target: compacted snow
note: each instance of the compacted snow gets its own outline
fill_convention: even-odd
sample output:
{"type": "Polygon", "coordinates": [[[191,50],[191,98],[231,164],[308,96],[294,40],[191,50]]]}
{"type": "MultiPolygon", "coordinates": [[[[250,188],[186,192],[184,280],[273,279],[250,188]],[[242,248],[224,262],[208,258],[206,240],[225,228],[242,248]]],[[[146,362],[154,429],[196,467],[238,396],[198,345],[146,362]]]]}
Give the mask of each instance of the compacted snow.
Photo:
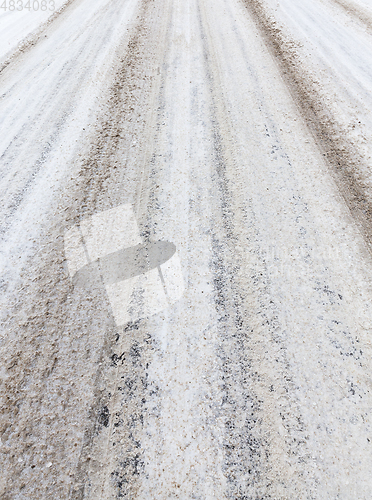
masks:
{"type": "Polygon", "coordinates": [[[37,34],[41,27],[45,24],[66,4],[66,0],[48,0],[42,7],[39,1],[31,2],[24,1],[14,2],[5,1],[1,3],[0,14],[0,60],[4,60],[16,50],[19,45],[33,35],[37,34]]]}
{"type": "Polygon", "coordinates": [[[75,0],[56,4],[56,13],[1,13],[0,123],[2,128],[0,146],[2,331],[0,339],[1,409],[1,460],[0,497],[8,499],[151,499],[370,499],[372,494],[371,361],[372,310],[371,222],[372,136],[372,2],[350,0],[75,0]]]}

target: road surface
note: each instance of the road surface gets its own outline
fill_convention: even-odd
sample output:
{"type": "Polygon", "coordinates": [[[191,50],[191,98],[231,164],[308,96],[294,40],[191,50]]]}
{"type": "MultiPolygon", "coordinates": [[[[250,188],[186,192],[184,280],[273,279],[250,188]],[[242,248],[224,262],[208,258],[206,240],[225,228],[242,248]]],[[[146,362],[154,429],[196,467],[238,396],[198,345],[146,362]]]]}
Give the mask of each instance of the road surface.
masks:
{"type": "Polygon", "coordinates": [[[1,331],[0,496],[3,500],[62,499],[370,499],[372,495],[372,360],[372,246],[372,4],[371,0],[75,0],[55,2],[54,12],[8,10],[0,14],[1,39],[5,41],[0,52],[1,331]]]}

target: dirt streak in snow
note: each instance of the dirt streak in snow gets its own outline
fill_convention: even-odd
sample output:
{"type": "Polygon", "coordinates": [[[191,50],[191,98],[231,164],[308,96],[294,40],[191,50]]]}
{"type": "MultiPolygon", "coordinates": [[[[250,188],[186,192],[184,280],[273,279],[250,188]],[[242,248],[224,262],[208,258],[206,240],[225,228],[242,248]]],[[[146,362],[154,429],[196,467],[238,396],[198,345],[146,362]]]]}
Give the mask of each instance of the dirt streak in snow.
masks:
{"type": "MultiPolygon", "coordinates": [[[[141,421],[141,386],[145,381],[143,364],[139,359],[147,328],[138,331],[138,325],[130,325],[130,331],[116,331],[107,300],[94,282],[82,287],[74,287],[69,278],[64,255],[63,238],[66,229],[90,214],[127,201],[135,203],[142,163],[137,160],[147,148],[139,139],[137,147],[132,147],[136,136],[147,137],[141,131],[148,117],[143,101],[147,99],[156,69],[152,49],[156,44],[156,39],[148,48],[148,26],[144,21],[145,10],[153,4],[145,0],[129,36],[125,34],[116,54],[114,83],[102,99],[102,112],[80,161],[80,172],[55,201],[54,214],[49,224],[48,233],[39,243],[40,250],[22,273],[22,283],[3,323],[9,336],[2,339],[1,347],[4,376],[1,392],[0,432],[2,437],[3,466],[0,487],[1,498],[10,499],[18,495],[22,498],[80,498],[93,492],[84,490],[87,481],[100,493],[103,477],[111,479],[110,473],[115,470],[111,486],[118,496],[128,487],[135,491],[136,470],[140,467],[133,424],[141,421]],[[121,444],[125,459],[116,454],[119,464],[115,464],[108,474],[101,466],[108,443],[107,439],[108,421],[129,430],[121,444]],[[124,415],[111,415],[109,387],[105,383],[115,381],[117,364],[124,375],[122,396],[126,402],[124,415]],[[117,360],[124,348],[120,336],[134,340],[128,348],[130,355],[117,360]],[[99,442],[97,448],[92,448],[93,439],[99,442]],[[100,311],[98,322],[94,318],[96,310],[100,311]]],[[[153,25],[158,21],[157,14],[152,10],[153,25]]],[[[103,465],[111,467],[108,459],[103,465]]]]}
{"type": "MultiPolygon", "coordinates": [[[[85,216],[95,212],[99,206],[115,206],[125,201],[132,203],[139,221],[147,208],[151,144],[152,115],[155,111],[153,106],[149,105],[159,84],[159,61],[166,20],[166,8],[150,0],[144,0],[137,17],[136,28],[128,44],[128,51],[119,55],[119,65],[107,101],[104,105],[81,170],[81,181],[84,194],[85,216]]],[[[120,328],[108,328],[102,350],[101,363],[94,384],[94,396],[90,411],[90,421],[84,435],[84,441],[74,486],[70,493],[72,499],[99,498],[136,497],[144,467],[141,446],[141,436],[144,419],[143,410],[148,388],[146,369],[152,347],[152,340],[145,321],[139,321],[120,328]]],[[[75,224],[79,222],[81,214],[76,212],[75,224]]],[[[143,236],[146,240],[146,228],[143,236]]]]}
{"type": "Polygon", "coordinates": [[[334,3],[343,9],[348,14],[364,25],[371,34],[372,32],[372,13],[367,9],[351,1],[345,0],[330,0],[334,3]]]}
{"type": "MultiPolygon", "coordinates": [[[[219,328],[221,343],[218,355],[223,369],[223,403],[221,413],[225,422],[223,447],[224,451],[224,472],[227,479],[226,498],[242,499],[247,498],[273,498],[280,495],[292,497],[306,493],[312,499],[313,485],[302,464],[309,459],[306,443],[306,431],[297,402],[290,397],[294,386],[280,342],[281,325],[269,294],[269,280],[264,260],[255,253],[253,241],[259,246],[258,233],[253,229],[257,223],[253,207],[245,205],[245,190],[241,191],[240,167],[234,154],[236,149],[235,134],[223,95],[218,60],[221,56],[217,51],[208,19],[208,8],[203,6],[199,11],[205,61],[213,104],[215,170],[214,194],[220,214],[214,221],[213,236],[213,263],[216,310],[219,315],[219,328]],[[287,429],[288,436],[277,434],[278,423],[287,429]],[[283,398],[281,407],[276,403],[278,393],[283,398]],[[285,475],[291,476],[291,484],[285,484],[285,475]],[[285,460],[286,453],[291,456],[292,460],[285,460]],[[246,279],[248,266],[251,279],[246,279]],[[271,347],[269,353],[265,347],[268,343],[271,347]],[[271,370],[276,365],[275,378],[271,370]]],[[[234,13],[227,11],[224,16],[233,18],[234,13]]]]}
{"type": "Polygon", "coordinates": [[[330,167],[337,185],[362,233],[370,252],[372,251],[372,201],[367,194],[367,188],[360,173],[363,162],[363,156],[347,137],[337,119],[331,112],[318,89],[319,84],[308,71],[302,62],[298,49],[298,44],[288,35],[271,14],[265,3],[259,0],[242,0],[255,21],[263,36],[268,48],[277,62],[282,77],[288,86],[292,96],[330,167]]]}
{"type": "Polygon", "coordinates": [[[4,60],[0,62],[0,75],[10,64],[14,64],[15,60],[25,54],[29,50],[40,40],[43,35],[46,36],[48,31],[56,20],[60,19],[61,15],[67,12],[70,6],[76,7],[82,0],[65,0],[67,1],[43,23],[39,26],[31,33],[24,38],[11,52],[6,55],[4,60]]]}

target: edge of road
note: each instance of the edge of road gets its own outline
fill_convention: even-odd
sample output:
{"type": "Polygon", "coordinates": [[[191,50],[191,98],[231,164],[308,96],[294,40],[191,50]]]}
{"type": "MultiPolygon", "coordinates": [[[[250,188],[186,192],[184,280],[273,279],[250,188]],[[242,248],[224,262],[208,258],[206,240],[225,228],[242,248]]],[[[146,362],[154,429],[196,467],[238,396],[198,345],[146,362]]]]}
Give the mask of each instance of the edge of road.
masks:
{"type": "Polygon", "coordinates": [[[70,6],[75,6],[83,0],[66,0],[64,4],[45,21],[25,37],[22,41],[17,44],[17,46],[9,51],[0,62],[0,76],[6,68],[21,56],[37,44],[37,43],[45,33],[57,19],[68,10],[70,6]]]}
{"type": "Polygon", "coordinates": [[[262,0],[242,0],[243,4],[258,28],[268,49],[278,66],[280,73],[290,92],[292,97],[322,154],[333,176],[334,180],[362,234],[370,253],[372,253],[372,201],[368,195],[367,188],[360,173],[363,162],[363,156],[346,136],[344,131],[327,105],[319,89],[320,84],[308,68],[304,64],[299,51],[300,43],[287,33],[276,19],[262,0]]]}

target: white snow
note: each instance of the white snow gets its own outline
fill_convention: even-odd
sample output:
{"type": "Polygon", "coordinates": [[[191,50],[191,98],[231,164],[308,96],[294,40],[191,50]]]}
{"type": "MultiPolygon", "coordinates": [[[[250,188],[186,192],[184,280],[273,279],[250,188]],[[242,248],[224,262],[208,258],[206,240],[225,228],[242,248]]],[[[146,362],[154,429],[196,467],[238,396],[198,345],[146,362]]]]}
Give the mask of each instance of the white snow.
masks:
{"type": "MultiPolygon", "coordinates": [[[[91,261],[142,242],[139,229],[141,216],[159,240],[173,242],[178,250],[169,261],[143,275],[105,286],[117,326],[150,315],[144,329],[151,337],[144,390],[140,450],[144,472],[139,472],[137,498],[219,499],[240,497],[370,499],[372,488],[371,416],[372,330],[372,266],[366,244],[341,195],[316,144],[256,26],[240,0],[164,0],[160,13],[170,17],[159,20],[166,41],[158,63],[160,76],[154,105],[154,127],[144,127],[148,151],[138,152],[138,165],[152,157],[150,179],[137,167],[138,208],[125,205],[90,215],[65,233],[66,256],[71,276],[89,261],[83,249],[83,238],[91,261]],[[253,457],[247,438],[253,436],[259,444],[265,466],[256,458],[260,484],[250,479],[247,463],[253,457]],[[234,380],[227,399],[226,378],[240,367],[244,384],[234,380]],[[251,404],[256,419],[249,436],[244,425],[251,404]],[[216,280],[227,276],[220,289],[226,303],[222,311],[216,280]],[[227,464],[227,447],[238,462],[227,464]],[[141,301],[133,302],[134,295],[141,294],[141,301]]],[[[58,198],[75,174],[75,162],[85,140],[84,130],[94,123],[101,97],[114,76],[110,71],[117,45],[128,41],[127,31],[138,11],[139,1],[83,0],[72,8],[63,24],[56,24],[49,36],[23,55],[1,75],[0,220],[4,232],[0,256],[6,281],[15,289],[22,270],[54,215],[58,198]]],[[[355,20],[329,0],[267,0],[273,14],[291,36],[303,45],[299,49],[305,69],[319,82],[319,92],[348,140],[353,141],[366,160],[359,173],[367,187],[372,187],[372,36],[355,20]]],[[[107,475],[91,474],[89,486],[103,498],[115,498],[112,476],[118,451],[112,420],[97,458],[107,475]]],[[[8,14],[0,17],[3,29],[0,57],[4,57],[48,15],[8,14]]],[[[110,416],[124,412],[122,394],[112,394],[110,416]]],[[[125,355],[131,340],[123,331],[117,346],[125,355]]],[[[120,376],[118,367],[109,382],[116,392],[120,376]]],[[[372,1],[358,1],[372,12],[372,1]]],[[[45,467],[56,469],[55,459],[45,467]]],[[[97,376],[92,373],[91,390],[97,376]]]]}
{"type": "MultiPolygon", "coordinates": [[[[6,0],[7,10],[0,9],[0,61],[4,60],[25,38],[34,32],[65,4],[66,0],[55,0],[53,10],[53,3],[48,2],[47,10],[43,11],[35,5],[35,11],[32,6],[30,11],[29,9],[17,10],[21,7],[21,2],[15,2],[17,9],[13,11],[9,10],[9,0],[6,0]]],[[[22,6],[26,5],[26,1],[24,1],[22,6]]],[[[4,4],[2,0],[1,5],[4,4]]]]}

